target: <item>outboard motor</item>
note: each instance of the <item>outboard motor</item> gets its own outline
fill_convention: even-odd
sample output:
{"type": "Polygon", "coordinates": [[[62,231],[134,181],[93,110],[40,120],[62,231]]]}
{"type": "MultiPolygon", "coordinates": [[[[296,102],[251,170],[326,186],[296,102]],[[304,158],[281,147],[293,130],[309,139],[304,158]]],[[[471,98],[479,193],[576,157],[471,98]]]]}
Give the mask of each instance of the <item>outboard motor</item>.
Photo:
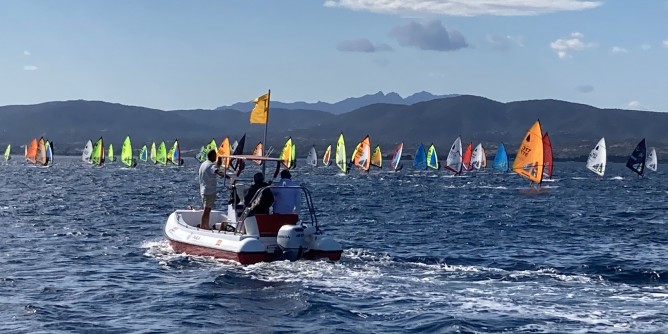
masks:
{"type": "Polygon", "coordinates": [[[304,235],[304,229],[302,226],[292,225],[283,225],[279,230],[277,236],[277,243],[282,253],[282,257],[291,261],[295,261],[301,258],[302,254],[306,247],[304,235]]]}

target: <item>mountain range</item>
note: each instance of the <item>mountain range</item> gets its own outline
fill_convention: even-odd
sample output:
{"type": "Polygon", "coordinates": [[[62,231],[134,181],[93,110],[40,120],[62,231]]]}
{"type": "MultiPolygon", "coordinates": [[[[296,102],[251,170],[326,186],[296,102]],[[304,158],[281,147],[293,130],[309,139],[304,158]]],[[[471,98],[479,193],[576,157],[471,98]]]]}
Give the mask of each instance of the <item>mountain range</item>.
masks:
{"type": "MultiPolygon", "coordinates": [[[[410,105],[417,103],[443,98],[457,96],[456,94],[442,95],[435,95],[424,91],[416,93],[403,99],[399,94],[392,92],[385,94],[381,91],[374,94],[370,94],[359,97],[351,97],[335,103],[319,102],[314,103],[302,102],[285,103],[278,101],[271,101],[270,106],[272,108],[299,110],[316,110],[328,112],[334,114],[340,114],[352,111],[365,106],[381,103],[387,104],[410,105]]],[[[245,111],[250,111],[254,106],[254,102],[242,102],[227,106],[223,106],[215,109],[231,109],[245,111]]]]}
{"type": "MultiPolygon", "coordinates": [[[[527,130],[536,119],[540,119],[544,130],[549,132],[557,159],[584,159],[600,137],[605,136],[609,155],[624,161],[642,138],[646,138],[649,146],[656,146],[659,157],[668,150],[668,113],[598,108],[586,105],[556,100],[535,100],[504,103],[477,96],[461,95],[407,105],[375,103],[339,115],[320,110],[271,108],[267,143],[278,151],[289,136],[293,138],[299,156],[304,157],[312,144],[320,153],[343,132],[346,137],[349,154],[358,141],[369,133],[373,145],[379,144],[388,155],[401,140],[405,143],[405,154],[411,155],[419,143],[435,144],[442,159],[446,157],[449,146],[461,134],[463,142],[482,142],[491,158],[500,142],[504,142],[509,152],[513,153],[527,130]]],[[[176,110],[168,111],[103,102],[78,100],[26,105],[0,107],[0,148],[12,143],[15,155],[23,151],[18,148],[34,137],[42,136],[55,142],[56,154],[79,154],[87,140],[103,136],[106,143],[114,143],[118,147],[125,136],[130,135],[136,149],[147,143],[164,140],[171,143],[177,137],[186,155],[191,155],[213,137],[218,143],[225,136],[236,139],[247,133],[247,152],[263,137],[264,125],[249,124],[249,112],[230,109],[204,110],[176,110]]]]}

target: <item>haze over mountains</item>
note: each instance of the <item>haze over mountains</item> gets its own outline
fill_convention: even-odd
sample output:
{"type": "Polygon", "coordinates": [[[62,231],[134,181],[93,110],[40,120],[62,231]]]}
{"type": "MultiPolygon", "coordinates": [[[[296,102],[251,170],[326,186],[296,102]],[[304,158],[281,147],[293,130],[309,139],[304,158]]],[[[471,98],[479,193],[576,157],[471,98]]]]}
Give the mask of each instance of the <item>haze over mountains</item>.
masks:
{"type": "MultiPolygon", "coordinates": [[[[550,133],[556,159],[583,159],[600,138],[605,136],[609,154],[625,159],[642,138],[646,138],[649,146],[656,146],[660,159],[668,149],[668,113],[595,108],[591,106],[555,100],[538,100],[503,103],[476,96],[460,95],[409,104],[372,103],[348,112],[337,114],[321,110],[277,108],[278,102],[272,102],[269,121],[268,144],[279,150],[288,136],[292,136],[297,146],[298,156],[304,157],[312,144],[321,153],[327,145],[334,144],[341,131],[345,135],[349,153],[361,138],[369,133],[373,146],[379,143],[385,154],[389,154],[401,140],[405,143],[404,154],[412,155],[419,143],[434,143],[443,160],[456,136],[461,135],[463,142],[482,142],[491,157],[494,153],[498,144],[503,141],[513,155],[523,135],[536,119],[540,119],[544,130],[550,133]]],[[[103,102],[78,100],[30,105],[0,107],[0,148],[12,143],[14,155],[22,153],[22,146],[32,138],[42,136],[55,142],[56,154],[80,154],[86,141],[103,136],[107,142],[118,146],[126,135],[130,135],[137,151],[142,145],[164,140],[170,143],[177,137],[188,157],[213,137],[218,143],[225,135],[234,140],[247,133],[247,152],[263,137],[264,125],[249,125],[249,107],[242,111],[231,109],[201,110],[176,110],[168,111],[103,102]]],[[[382,99],[395,94],[382,94],[382,99]]]]}

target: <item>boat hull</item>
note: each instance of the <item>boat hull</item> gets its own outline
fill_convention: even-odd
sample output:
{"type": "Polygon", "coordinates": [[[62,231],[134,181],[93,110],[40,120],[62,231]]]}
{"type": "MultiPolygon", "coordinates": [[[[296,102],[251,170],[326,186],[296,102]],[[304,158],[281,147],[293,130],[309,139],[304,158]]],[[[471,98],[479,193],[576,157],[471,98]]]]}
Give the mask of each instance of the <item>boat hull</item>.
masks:
{"type": "MultiPolygon", "coordinates": [[[[208,256],[235,261],[241,264],[252,264],[260,262],[267,262],[284,259],[281,250],[277,245],[277,236],[243,234],[232,232],[200,229],[196,227],[200,220],[202,210],[177,210],[170,215],[164,229],[164,233],[174,251],[178,253],[200,256],[208,256]]],[[[302,258],[311,260],[326,259],[333,261],[340,260],[342,252],[341,245],[330,237],[315,234],[308,237],[308,248],[304,251],[302,258]]],[[[209,222],[210,226],[230,223],[226,214],[220,211],[212,210],[209,222]]]]}

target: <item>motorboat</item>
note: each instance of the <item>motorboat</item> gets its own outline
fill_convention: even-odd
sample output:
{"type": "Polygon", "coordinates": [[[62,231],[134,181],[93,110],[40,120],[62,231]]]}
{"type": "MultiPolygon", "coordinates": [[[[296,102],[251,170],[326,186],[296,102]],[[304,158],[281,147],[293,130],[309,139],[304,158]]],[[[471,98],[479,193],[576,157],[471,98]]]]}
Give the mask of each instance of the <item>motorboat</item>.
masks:
{"type": "MultiPolygon", "coordinates": [[[[201,256],[209,256],[236,261],[242,264],[251,264],[278,260],[323,259],[334,261],[340,260],[342,252],[342,245],[331,237],[324,234],[318,222],[310,191],[305,186],[290,186],[281,188],[293,188],[301,193],[301,214],[250,214],[254,202],[258,203],[265,189],[278,188],[278,186],[269,186],[258,190],[250,205],[246,207],[239,203],[228,204],[227,212],[212,209],[209,220],[210,229],[202,229],[198,227],[201,221],[202,210],[187,209],[177,210],[170,214],[164,228],[164,233],[175,252],[201,256]]],[[[237,194],[231,198],[242,198],[247,187],[242,184],[235,184],[230,191],[237,194]]]]}

